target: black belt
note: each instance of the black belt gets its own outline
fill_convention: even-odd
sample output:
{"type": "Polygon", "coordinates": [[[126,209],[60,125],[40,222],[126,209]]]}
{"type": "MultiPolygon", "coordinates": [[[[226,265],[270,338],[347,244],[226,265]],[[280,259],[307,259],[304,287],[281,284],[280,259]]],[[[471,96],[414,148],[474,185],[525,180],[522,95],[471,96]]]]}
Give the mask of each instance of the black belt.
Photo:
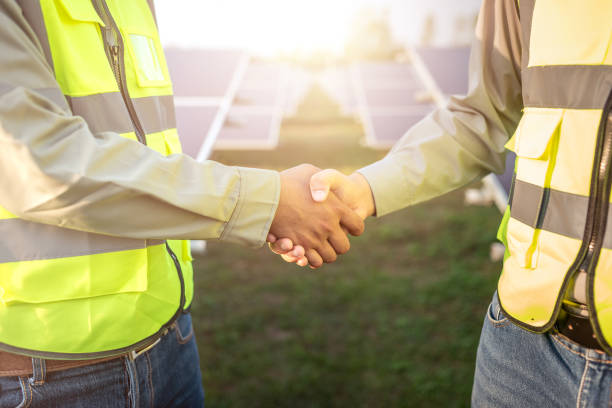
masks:
{"type": "Polygon", "coordinates": [[[588,317],[582,317],[567,313],[565,318],[557,322],[557,328],[559,332],[571,340],[587,348],[599,350],[603,352],[604,351],[596,339],[596,337],[588,317]]]}

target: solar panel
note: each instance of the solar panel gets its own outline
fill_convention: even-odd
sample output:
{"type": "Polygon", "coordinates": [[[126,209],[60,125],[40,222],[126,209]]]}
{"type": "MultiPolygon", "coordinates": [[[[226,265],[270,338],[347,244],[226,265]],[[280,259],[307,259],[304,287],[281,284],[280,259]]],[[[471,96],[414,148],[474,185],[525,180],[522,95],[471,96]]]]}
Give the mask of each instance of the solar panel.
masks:
{"type": "Polygon", "coordinates": [[[209,155],[237,91],[239,82],[245,73],[249,58],[244,52],[231,50],[212,50],[167,48],[165,52],[169,70],[173,83],[177,116],[177,128],[182,141],[185,153],[199,160],[206,160],[209,155]]]}
{"type": "Polygon", "coordinates": [[[178,105],[176,109],[177,130],[182,140],[183,152],[196,159],[202,146],[204,137],[207,133],[206,130],[210,128],[219,110],[219,106],[182,106],[178,105]]]}
{"type": "Polygon", "coordinates": [[[434,109],[433,101],[413,66],[406,62],[384,61],[386,62],[364,62],[353,65],[351,75],[358,103],[361,120],[364,125],[367,145],[378,148],[388,148],[401,138],[407,130],[434,109]]]}
{"type": "Polygon", "coordinates": [[[436,82],[441,92],[447,95],[457,94],[464,95],[468,92],[468,74],[470,47],[445,47],[443,48],[419,48],[417,52],[436,82]]]}
{"type": "Polygon", "coordinates": [[[378,113],[374,113],[371,117],[371,122],[379,144],[387,146],[393,145],[397,140],[399,135],[400,137],[409,129],[424,117],[424,114],[417,113],[413,114],[407,113],[390,114],[378,113]]]}
{"type": "Polygon", "coordinates": [[[337,66],[339,67],[327,68],[317,73],[315,81],[332,99],[338,103],[343,114],[354,114],[358,112],[358,103],[354,87],[351,80],[350,68],[345,66],[337,66]]]}
{"type": "Polygon", "coordinates": [[[284,109],[285,115],[292,116],[297,113],[297,108],[304,99],[308,91],[312,88],[314,80],[314,76],[311,72],[299,67],[291,67],[288,74],[287,87],[285,96],[284,109]]]}
{"type": "Polygon", "coordinates": [[[244,56],[243,52],[231,50],[217,50],[187,49],[167,48],[165,52],[169,70],[173,83],[175,97],[208,97],[225,98],[236,69],[244,56]]]}
{"type": "Polygon", "coordinates": [[[277,146],[281,123],[285,108],[285,95],[287,94],[289,69],[284,64],[265,62],[250,62],[239,85],[232,105],[221,128],[215,144],[215,149],[236,150],[272,149],[277,146]]]}
{"type": "Polygon", "coordinates": [[[363,85],[367,89],[373,88],[376,89],[409,89],[407,90],[417,89],[422,87],[413,67],[407,63],[391,62],[370,62],[359,65],[362,76],[363,85]]]}
{"type": "Polygon", "coordinates": [[[255,150],[266,149],[272,149],[276,147],[278,138],[277,137],[279,123],[274,113],[267,110],[257,111],[249,109],[233,108],[229,114],[217,140],[216,148],[223,149],[255,150]]]}

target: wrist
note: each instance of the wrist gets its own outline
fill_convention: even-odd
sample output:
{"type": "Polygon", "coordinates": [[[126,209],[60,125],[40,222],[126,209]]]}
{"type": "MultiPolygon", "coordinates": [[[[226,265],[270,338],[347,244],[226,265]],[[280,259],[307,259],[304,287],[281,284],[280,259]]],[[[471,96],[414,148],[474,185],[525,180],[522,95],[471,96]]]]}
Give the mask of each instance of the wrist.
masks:
{"type": "Polygon", "coordinates": [[[359,196],[360,208],[361,215],[365,218],[374,215],[376,211],[374,199],[372,191],[368,181],[364,176],[357,172],[355,172],[348,177],[354,184],[357,190],[359,196]]]}

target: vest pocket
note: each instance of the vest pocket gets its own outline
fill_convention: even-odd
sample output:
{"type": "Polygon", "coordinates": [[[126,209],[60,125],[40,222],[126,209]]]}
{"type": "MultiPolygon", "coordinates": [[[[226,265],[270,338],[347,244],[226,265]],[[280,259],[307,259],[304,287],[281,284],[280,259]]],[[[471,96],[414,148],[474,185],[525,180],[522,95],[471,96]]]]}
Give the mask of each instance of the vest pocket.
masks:
{"type": "Polygon", "coordinates": [[[104,24],[95,10],[90,0],[57,0],[40,2],[54,65],[56,79],[63,93],[70,96],[81,96],[118,91],[116,81],[105,52],[100,29],[104,24]]]}
{"type": "Polygon", "coordinates": [[[131,61],[135,72],[135,76],[138,86],[142,88],[149,87],[166,87],[171,85],[168,73],[165,67],[165,62],[162,51],[156,36],[147,34],[135,33],[125,30],[124,38],[131,61]]]}
{"type": "Polygon", "coordinates": [[[59,2],[63,8],[63,9],[70,17],[73,20],[81,22],[92,22],[100,24],[102,27],[104,24],[99,16],[95,10],[90,0],[59,0],[59,2]]]}
{"type": "Polygon", "coordinates": [[[541,225],[547,205],[550,183],[555,165],[561,124],[564,110],[551,109],[527,108],[520,122],[514,135],[506,147],[517,154],[515,183],[522,183],[531,187],[524,189],[516,189],[511,205],[510,220],[507,234],[508,250],[522,268],[535,269],[538,263],[539,247],[538,242],[541,225]],[[532,215],[525,217],[522,213],[532,215]]]}

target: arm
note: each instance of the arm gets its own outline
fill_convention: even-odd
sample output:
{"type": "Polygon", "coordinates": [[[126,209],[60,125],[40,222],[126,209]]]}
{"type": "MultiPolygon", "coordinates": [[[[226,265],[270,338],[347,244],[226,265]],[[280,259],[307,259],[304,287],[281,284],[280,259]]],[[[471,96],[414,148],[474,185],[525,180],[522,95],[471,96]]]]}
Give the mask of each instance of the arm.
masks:
{"type": "MultiPolygon", "coordinates": [[[[225,166],[211,161],[199,163],[185,155],[163,156],[145,146],[114,133],[92,133],[83,119],[71,114],[35,36],[14,1],[0,2],[0,175],[0,206],[26,220],[91,232],[133,238],[158,239],[206,239],[213,238],[250,245],[262,245],[274,220],[274,231],[286,232],[287,214],[296,216],[292,209],[311,210],[322,218],[334,215],[341,220],[352,217],[341,205],[312,207],[312,200],[288,206],[288,202],[295,197],[301,174],[285,177],[281,188],[280,174],[272,171],[225,166]],[[278,213],[279,198],[284,190],[283,210],[278,213]]],[[[311,246],[341,228],[331,222],[323,233],[304,223],[293,225],[298,232],[287,235],[298,242],[311,246]]]]}

